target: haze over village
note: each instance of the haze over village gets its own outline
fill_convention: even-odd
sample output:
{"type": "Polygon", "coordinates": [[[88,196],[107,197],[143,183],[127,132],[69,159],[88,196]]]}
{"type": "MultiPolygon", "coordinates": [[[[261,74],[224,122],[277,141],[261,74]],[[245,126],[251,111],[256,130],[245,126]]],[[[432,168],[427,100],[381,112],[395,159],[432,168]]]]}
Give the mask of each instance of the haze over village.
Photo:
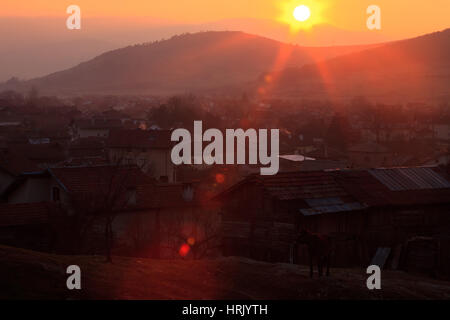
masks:
{"type": "Polygon", "coordinates": [[[137,14],[143,7],[131,3],[117,21],[129,27],[113,33],[101,24],[112,19],[121,7],[113,3],[104,17],[96,6],[78,1],[84,15],[80,30],[65,30],[66,12],[43,0],[23,14],[14,14],[18,7],[8,0],[0,24],[16,24],[0,54],[0,216],[0,299],[409,299],[449,299],[450,287],[450,30],[437,12],[433,22],[422,16],[410,30],[402,27],[391,16],[401,8],[381,0],[383,29],[371,31],[366,29],[367,10],[355,4],[345,17],[360,15],[361,24],[342,22],[336,1],[286,1],[282,7],[267,0],[248,17],[238,8],[235,16],[223,8],[219,14],[201,0],[193,4],[206,10],[183,20],[174,5],[172,22],[164,5],[154,7],[155,21],[137,14]],[[66,290],[66,265],[78,265],[86,276],[82,291],[66,290]],[[366,289],[365,271],[372,264],[383,271],[383,291],[366,289]],[[42,43],[30,30],[43,24],[42,43]],[[35,273],[50,282],[26,280],[35,273]],[[276,6],[277,17],[265,16],[276,6]],[[73,44],[59,45],[64,38],[73,44]]]}

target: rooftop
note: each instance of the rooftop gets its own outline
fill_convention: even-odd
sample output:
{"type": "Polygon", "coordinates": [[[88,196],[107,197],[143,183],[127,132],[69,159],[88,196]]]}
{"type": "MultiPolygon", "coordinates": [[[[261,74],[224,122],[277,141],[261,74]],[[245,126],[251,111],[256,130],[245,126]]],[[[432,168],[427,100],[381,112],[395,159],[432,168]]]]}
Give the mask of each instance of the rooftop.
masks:
{"type": "Polygon", "coordinates": [[[365,203],[370,206],[392,206],[401,205],[405,206],[446,203],[450,203],[450,184],[436,168],[424,167],[412,167],[408,168],[394,168],[363,170],[348,170],[338,171],[334,173],[337,180],[345,189],[356,197],[360,202],[365,203]]]}
{"type": "Polygon", "coordinates": [[[131,166],[123,166],[123,167],[104,165],[98,166],[90,166],[72,167],[54,168],[48,169],[49,173],[54,177],[67,192],[74,193],[82,193],[99,192],[113,188],[125,188],[154,183],[153,179],[145,175],[138,167],[131,166]]]}
{"type": "Polygon", "coordinates": [[[281,201],[300,200],[306,204],[306,208],[299,204],[299,210],[305,215],[309,215],[321,213],[358,210],[373,206],[387,206],[450,203],[450,183],[436,168],[426,167],[412,167],[408,168],[382,168],[366,170],[340,170],[297,172],[286,172],[271,176],[251,175],[215,197],[220,200],[246,184],[256,184],[273,197],[281,201]]]}
{"type": "Polygon", "coordinates": [[[169,149],[172,143],[171,140],[171,132],[168,130],[142,130],[138,129],[136,130],[112,130],[110,133],[109,138],[107,142],[108,146],[115,148],[132,148],[155,149],[169,149]]]}

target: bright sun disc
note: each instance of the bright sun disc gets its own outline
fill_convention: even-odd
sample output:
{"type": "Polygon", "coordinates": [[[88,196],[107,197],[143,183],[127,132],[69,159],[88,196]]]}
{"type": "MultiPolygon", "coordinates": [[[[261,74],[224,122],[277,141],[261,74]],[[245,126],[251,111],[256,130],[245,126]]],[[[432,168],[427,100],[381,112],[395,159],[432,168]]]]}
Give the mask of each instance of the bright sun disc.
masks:
{"type": "Polygon", "coordinates": [[[309,8],[308,7],[304,5],[299,5],[301,6],[296,7],[293,13],[295,19],[302,22],[306,21],[310,17],[311,13],[309,8]]]}

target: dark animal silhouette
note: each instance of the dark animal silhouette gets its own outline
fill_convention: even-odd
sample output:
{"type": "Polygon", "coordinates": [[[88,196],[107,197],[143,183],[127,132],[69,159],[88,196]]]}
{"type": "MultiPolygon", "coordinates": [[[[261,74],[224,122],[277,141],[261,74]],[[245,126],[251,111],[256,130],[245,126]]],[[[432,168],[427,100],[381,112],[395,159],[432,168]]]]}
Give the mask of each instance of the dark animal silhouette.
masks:
{"type": "Polygon", "coordinates": [[[330,263],[331,257],[333,250],[333,246],[332,239],[326,235],[316,234],[310,232],[306,230],[302,230],[299,234],[296,240],[296,244],[306,244],[308,248],[310,263],[310,277],[313,278],[313,261],[314,257],[317,261],[319,278],[323,275],[323,267],[326,263],[326,276],[329,276],[330,272],[330,263]]]}

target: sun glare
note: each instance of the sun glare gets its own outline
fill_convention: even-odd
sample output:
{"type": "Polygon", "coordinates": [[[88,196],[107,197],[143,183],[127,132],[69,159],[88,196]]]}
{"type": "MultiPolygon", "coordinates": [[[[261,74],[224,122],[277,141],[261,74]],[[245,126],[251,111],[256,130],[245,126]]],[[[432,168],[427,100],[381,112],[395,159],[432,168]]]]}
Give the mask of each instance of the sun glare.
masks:
{"type": "Polygon", "coordinates": [[[301,22],[308,20],[311,15],[311,11],[310,10],[307,6],[303,5],[297,6],[294,10],[293,14],[295,19],[301,22]]]}
{"type": "Polygon", "coordinates": [[[326,5],[326,1],[308,0],[302,0],[299,4],[299,0],[288,0],[286,1],[280,1],[279,6],[280,10],[280,14],[278,17],[278,21],[279,21],[290,26],[291,33],[294,35],[301,30],[309,30],[314,26],[325,22],[323,18],[323,12],[326,5]]]}

